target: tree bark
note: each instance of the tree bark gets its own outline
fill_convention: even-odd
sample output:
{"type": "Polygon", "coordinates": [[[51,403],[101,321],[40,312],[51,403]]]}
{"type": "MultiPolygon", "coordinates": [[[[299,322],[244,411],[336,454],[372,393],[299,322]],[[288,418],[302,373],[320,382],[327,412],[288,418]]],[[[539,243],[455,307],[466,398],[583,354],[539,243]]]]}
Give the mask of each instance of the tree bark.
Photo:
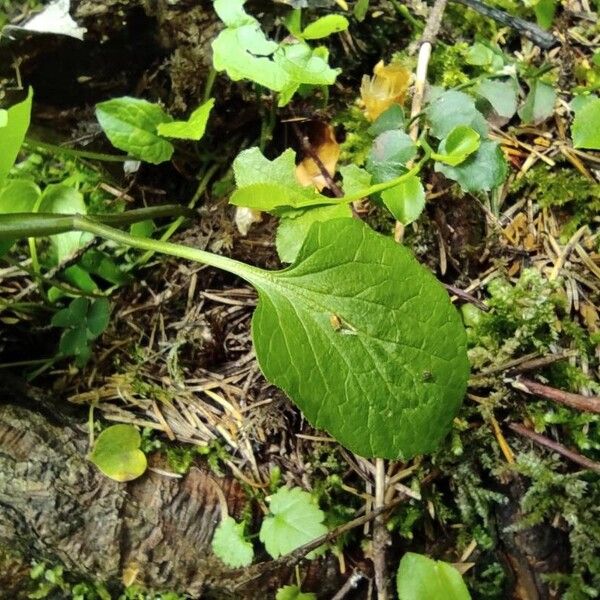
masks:
{"type": "MultiPolygon", "coordinates": [[[[194,468],[183,478],[174,478],[150,471],[138,480],[125,484],[108,480],[87,459],[87,434],[82,426],[66,425],[53,407],[37,401],[35,409],[7,404],[0,405],[0,546],[15,548],[26,556],[63,564],[67,570],[85,579],[118,585],[125,571],[137,573],[136,583],[150,589],[175,591],[205,598],[264,599],[291,580],[294,568],[261,569],[262,575],[249,581],[245,570],[229,570],[212,552],[210,544],[221,514],[215,483],[221,487],[227,499],[230,515],[239,515],[247,500],[239,484],[231,478],[217,479],[205,470],[194,468]]],[[[304,585],[330,597],[342,583],[334,558],[330,557],[306,566],[304,585]]],[[[4,384],[3,402],[7,395],[20,395],[4,384]]]]}

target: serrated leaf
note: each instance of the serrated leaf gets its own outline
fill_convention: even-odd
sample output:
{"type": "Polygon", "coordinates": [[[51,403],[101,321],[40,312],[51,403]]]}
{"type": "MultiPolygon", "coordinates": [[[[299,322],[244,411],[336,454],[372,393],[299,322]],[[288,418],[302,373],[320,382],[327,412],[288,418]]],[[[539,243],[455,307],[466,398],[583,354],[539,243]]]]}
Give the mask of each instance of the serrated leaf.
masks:
{"type": "Polygon", "coordinates": [[[33,95],[33,89],[29,88],[27,97],[23,101],[12,106],[5,111],[6,124],[0,130],[0,183],[7,176],[15,161],[25,138],[26,133],[29,127],[33,95]]]}
{"type": "Polygon", "coordinates": [[[347,18],[341,15],[330,14],[320,18],[310,24],[303,30],[302,35],[303,39],[318,39],[326,37],[334,33],[338,33],[345,30],[349,27],[349,22],[347,18]]]}
{"type": "Polygon", "coordinates": [[[146,471],[147,463],[145,454],[140,450],[141,440],[140,434],[134,426],[127,424],[120,424],[109,427],[101,432],[95,442],[94,447],[88,459],[99,468],[102,473],[111,479],[120,482],[130,481],[139,477],[146,471]]]}
{"type": "Polygon", "coordinates": [[[341,166],[340,170],[343,180],[343,185],[344,195],[348,196],[353,195],[367,189],[371,184],[372,177],[370,173],[354,164],[341,166]]]}
{"type": "Polygon", "coordinates": [[[269,58],[278,47],[276,43],[268,41],[257,23],[234,28],[228,28],[221,32],[212,43],[213,55],[213,64],[216,71],[226,71],[228,76],[235,82],[245,78],[253,81],[271,90],[280,91],[290,84],[290,78],[282,67],[269,58]]]}
{"type": "Polygon", "coordinates": [[[264,519],[259,534],[259,539],[263,542],[268,553],[274,558],[284,555],[326,533],[328,528],[323,524],[324,514],[313,501],[310,494],[298,488],[282,488],[272,495],[269,503],[270,513],[264,519]]]}
{"type": "Polygon", "coordinates": [[[461,125],[456,127],[440,142],[438,152],[433,156],[436,160],[452,166],[456,166],[464,162],[466,158],[476,152],[480,145],[480,135],[470,127],[461,125]]]}
{"type": "Polygon", "coordinates": [[[471,597],[459,571],[449,564],[441,561],[433,560],[423,555],[408,552],[403,556],[397,574],[396,582],[399,600],[459,600],[470,600],[471,597]]]}
{"type": "Polygon", "coordinates": [[[317,600],[316,594],[312,593],[303,593],[298,586],[294,585],[291,585],[282,587],[278,590],[276,596],[276,600],[317,600]]]}
{"type": "Polygon", "coordinates": [[[415,157],[417,152],[417,147],[413,140],[405,132],[398,130],[389,130],[381,134],[374,140],[372,148],[367,161],[367,169],[372,174],[374,183],[384,182],[399,176],[405,172],[407,163],[415,157]]]}
{"type": "Polygon", "coordinates": [[[254,22],[257,21],[245,12],[244,7],[246,0],[214,0],[213,6],[220,19],[229,27],[235,27],[254,22]]]}
{"type": "Polygon", "coordinates": [[[433,451],[448,430],[464,395],[469,369],[464,328],[444,289],[428,270],[420,265],[406,248],[379,234],[355,219],[338,219],[313,225],[294,265],[280,272],[253,271],[245,275],[259,291],[259,302],[252,321],[253,337],[259,365],[269,381],[282,389],[295,401],[311,424],[327,431],[346,447],[363,456],[407,459],[415,455],[433,451]]]}
{"type": "Polygon", "coordinates": [[[198,141],[203,137],[205,132],[210,113],[215,103],[215,99],[210,99],[195,110],[187,121],[175,121],[168,123],[160,123],[157,128],[158,134],[166,137],[198,141]]]}
{"type": "Polygon", "coordinates": [[[489,102],[495,112],[501,117],[509,119],[517,112],[518,91],[516,82],[512,79],[505,81],[488,79],[484,79],[475,87],[475,93],[489,102]]]}
{"type": "Polygon", "coordinates": [[[538,124],[549,118],[554,113],[554,106],[556,99],[556,92],[552,86],[539,80],[534,80],[529,82],[530,90],[524,103],[518,111],[520,117],[524,123],[538,124]]]}
{"type": "Polygon", "coordinates": [[[340,201],[319,194],[312,186],[305,187],[299,184],[295,178],[295,153],[289,149],[272,161],[265,158],[258,148],[251,148],[240,153],[234,160],[233,167],[237,188],[230,198],[230,203],[236,205],[264,211],[276,211],[285,207],[302,208],[319,205],[335,204],[340,201]]]}
{"type": "Polygon", "coordinates": [[[312,224],[316,222],[322,222],[336,218],[352,218],[352,212],[348,204],[340,203],[330,206],[320,206],[308,209],[304,211],[294,211],[295,214],[281,217],[277,231],[276,242],[276,246],[279,257],[281,261],[290,263],[294,261],[298,254],[312,224]]]}
{"type": "Polygon", "coordinates": [[[506,161],[498,144],[491,140],[482,140],[480,147],[476,152],[459,165],[453,166],[437,162],[435,164],[435,170],[442,173],[448,178],[457,182],[463,190],[469,192],[488,191],[500,185],[506,177],[507,171],[506,161]]]}
{"type": "Polygon", "coordinates": [[[96,104],[96,116],[101,126],[111,143],[117,148],[126,152],[133,157],[152,164],[159,164],[170,159],[174,151],[173,144],[157,135],[157,127],[162,123],[170,123],[173,119],[163,111],[160,106],[142,99],[124,96],[96,104]]]}
{"type": "Polygon", "coordinates": [[[406,225],[418,219],[425,206],[425,193],[420,180],[415,174],[399,184],[382,192],[381,198],[396,220],[406,225]]]}
{"type": "Polygon", "coordinates": [[[224,516],[215,531],[211,545],[212,549],[216,556],[228,566],[232,568],[236,568],[249,566],[252,562],[254,557],[254,550],[252,544],[245,538],[244,531],[244,523],[237,523],[231,516],[224,516]]]}
{"type": "Polygon", "coordinates": [[[433,100],[427,109],[426,112],[431,128],[431,134],[438,139],[443,139],[456,127],[462,125],[468,126],[472,128],[483,137],[487,136],[488,130],[488,126],[482,114],[476,109],[474,101],[472,97],[462,92],[456,91],[448,91],[443,93],[433,100]]]}
{"type": "Polygon", "coordinates": [[[586,103],[576,111],[572,126],[573,145],[577,148],[582,148],[600,150],[600,98],[594,98],[586,103]]]}

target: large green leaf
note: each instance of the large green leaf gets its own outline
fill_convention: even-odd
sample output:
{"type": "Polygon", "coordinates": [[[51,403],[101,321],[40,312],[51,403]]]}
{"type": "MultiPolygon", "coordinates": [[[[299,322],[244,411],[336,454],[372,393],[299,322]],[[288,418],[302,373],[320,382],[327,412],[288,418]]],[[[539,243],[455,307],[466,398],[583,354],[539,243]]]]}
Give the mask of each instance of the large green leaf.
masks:
{"type": "Polygon", "coordinates": [[[397,177],[407,170],[406,164],[415,157],[417,152],[417,147],[413,140],[404,132],[396,129],[386,131],[377,136],[373,143],[371,151],[368,158],[367,167],[369,172],[373,175],[373,179],[375,183],[383,182],[397,177]]]}
{"type": "MultiPolygon", "coordinates": [[[[22,179],[8,179],[0,184],[0,214],[27,212],[33,211],[36,204],[41,194],[39,187],[31,181],[22,179]]],[[[0,241],[0,256],[6,253],[13,245],[15,241],[0,241]]]]}
{"type": "Polygon", "coordinates": [[[433,560],[423,555],[408,552],[404,555],[400,563],[396,578],[398,596],[399,600],[470,600],[471,597],[459,571],[449,564],[441,561],[433,560]]]}
{"type": "Polygon", "coordinates": [[[295,260],[308,233],[313,223],[325,221],[336,218],[349,218],[353,216],[349,204],[339,203],[331,206],[321,206],[313,207],[303,211],[294,210],[289,216],[281,216],[277,231],[276,244],[278,254],[282,262],[292,263],[295,260]]]}
{"type": "Polygon", "coordinates": [[[27,98],[21,102],[12,106],[5,111],[5,125],[0,128],[0,182],[5,178],[13,165],[23,142],[30,123],[30,119],[33,95],[33,90],[29,88],[27,98]]]}
{"type": "Polygon", "coordinates": [[[0,215],[0,240],[83,231],[144,250],[156,251],[210,265],[247,279],[259,292],[259,302],[251,324],[257,359],[267,379],[284,390],[297,403],[312,424],[326,430],[341,443],[362,456],[402,459],[434,450],[449,429],[465,392],[469,369],[464,328],[443,287],[426,268],[420,265],[408,250],[355,219],[338,219],[314,223],[293,266],[275,273],[194,248],[132,236],[106,226],[98,220],[76,215],[55,215],[47,214],[0,215]]]}
{"type": "Polygon", "coordinates": [[[576,110],[572,126],[573,145],[577,148],[585,148],[589,149],[600,150],[600,98],[595,98],[590,100],[576,110]]]}
{"type": "Polygon", "coordinates": [[[96,116],[102,128],[109,139],[114,146],[128,153],[133,157],[154,164],[158,164],[170,159],[174,151],[173,145],[168,141],[160,137],[157,133],[157,127],[163,123],[169,123],[173,120],[159,105],[151,103],[145,100],[126,96],[109,100],[96,105],[96,116]]]}
{"type": "Polygon", "coordinates": [[[518,91],[517,84],[514,79],[509,79],[505,81],[494,79],[483,79],[475,88],[475,93],[488,101],[496,113],[502,118],[509,119],[514,115],[517,109],[518,91]]]}
{"type": "Polygon", "coordinates": [[[258,290],[260,301],[253,318],[253,337],[259,363],[267,378],[286,392],[299,406],[312,424],[329,432],[344,445],[360,455],[404,459],[434,450],[448,430],[464,395],[469,370],[463,326],[444,289],[429,272],[417,262],[408,250],[352,218],[313,224],[295,264],[286,270],[274,273],[259,271],[248,277],[258,290]]]}

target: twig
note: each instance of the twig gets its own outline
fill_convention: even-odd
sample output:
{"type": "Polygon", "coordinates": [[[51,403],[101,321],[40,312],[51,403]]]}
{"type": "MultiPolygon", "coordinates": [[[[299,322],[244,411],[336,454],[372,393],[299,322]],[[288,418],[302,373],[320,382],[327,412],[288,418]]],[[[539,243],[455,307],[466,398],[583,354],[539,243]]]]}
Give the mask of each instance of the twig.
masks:
{"type": "Polygon", "coordinates": [[[575,355],[575,352],[565,352],[563,353],[551,354],[547,356],[539,357],[535,352],[506,362],[502,364],[484,369],[471,377],[471,383],[477,383],[477,380],[483,379],[495,374],[508,372],[516,374],[521,372],[534,370],[545,367],[575,355]]]}
{"type": "Polygon", "coordinates": [[[526,378],[518,378],[513,384],[514,387],[521,390],[556,402],[577,410],[591,412],[600,414],[600,397],[596,396],[585,396],[556,389],[526,378]]]}
{"type": "Polygon", "coordinates": [[[514,29],[537,45],[546,50],[550,49],[560,43],[558,39],[550,33],[542,29],[536,25],[518,17],[513,16],[499,9],[489,6],[480,0],[451,0],[464,5],[483,15],[491,18],[504,25],[514,29]]]}
{"type": "Polygon", "coordinates": [[[446,289],[454,295],[463,300],[476,306],[481,310],[485,312],[489,312],[490,308],[483,302],[471,294],[453,285],[449,284],[443,284],[446,289]]]}
{"type": "MultiPolygon", "coordinates": [[[[375,519],[373,533],[372,547],[373,561],[375,572],[375,580],[378,596],[378,600],[388,600],[388,588],[386,562],[386,550],[389,540],[389,534],[385,526],[385,519],[383,513],[375,519]]],[[[385,499],[386,483],[385,460],[378,457],[375,462],[375,498],[374,509],[376,510],[384,506],[385,499]]]]}
{"type": "Polygon", "coordinates": [[[594,471],[600,474],[600,463],[594,461],[582,455],[567,448],[561,444],[550,439],[542,435],[538,434],[524,426],[516,423],[510,423],[509,428],[520,435],[528,438],[542,446],[558,453],[583,467],[594,471]]]}
{"type": "Polygon", "coordinates": [[[364,573],[357,569],[355,569],[350,577],[346,581],[336,594],[333,596],[331,600],[342,600],[351,590],[355,589],[360,581],[366,577],[364,573]]]}
{"type": "Polygon", "coordinates": [[[285,555],[275,560],[260,564],[254,566],[246,569],[247,577],[237,583],[236,587],[244,585],[250,581],[259,577],[268,572],[275,570],[284,566],[290,566],[302,560],[307,554],[325,544],[332,541],[341,535],[349,531],[375,519],[380,515],[392,509],[404,501],[404,497],[400,497],[389,503],[377,509],[375,509],[340,526],[285,555]]]}

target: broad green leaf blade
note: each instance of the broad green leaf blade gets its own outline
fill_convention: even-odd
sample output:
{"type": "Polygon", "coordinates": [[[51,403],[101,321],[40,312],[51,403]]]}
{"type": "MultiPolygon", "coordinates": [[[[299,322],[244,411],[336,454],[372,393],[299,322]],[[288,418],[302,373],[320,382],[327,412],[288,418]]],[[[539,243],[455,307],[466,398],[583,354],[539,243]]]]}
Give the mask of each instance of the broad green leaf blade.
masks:
{"type": "Polygon", "coordinates": [[[475,87],[475,93],[489,102],[495,112],[502,118],[509,119],[517,112],[518,89],[515,80],[511,79],[504,81],[492,79],[484,79],[475,87]]]}
{"type": "Polygon", "coordinates": [[[449,564],[441,561],[433,560],[423,555],[408,552],[404,555],[400,563],[396,581],[399,600],[470,600],[471,597],[459,571],[449,564]]]}
{"type": "Polygon", "coordinates": [[[23,142],[30,123],[30,119],[33,95],[33,89],[29,88],[27,98],[21,102],[12,106],[5,111],[6,122],[4,126],[0,128],[0,182],[6,177],[13,165],[23,142]]]}
{"type": "Polygon", "coordinates": [[[302,37],[307,40],[324,38],[334,33],[338,33],[346,30],[349,26],[349,22],[347,18],[341,15],[330,14],[320,18],[306,27],[302,33],[302,37]]]}
{"type": "Polygon", "coordinates": [[[140,450],[141,438],[137,430],[134,426],[126,424],[119,424],[106,428],[97,438],[89,458],[91,462],[97,466],[104,475],[118,482],[126,482],[137,478],[143,474],[147,467],[146,455],[140,450]]]}
{"type": "Polygon", "coordinates": [[[270,498],[270,513],[263,521],[259,534],[259,539],[263,542],[268,553],[274,558],[284,555],[326,533],[328,528],[323,524],[324,514],[314,502],[310,494],[298,488],[281,488],[270,498]]]}
{"type": "Polygon", "coordinates": [[[399,184],[382,192],[381,198],[396,220],[406,225],[418,219],[425,206],[425,193],[420,179],[414,175],[399,184]]]}
{"type": "Polygon", "coordinates": [[[594,98],[586,103],[576,111],[572,126],[573,145],[577,148],[582,148],[600,150],[600,98],[594,98]]]}
{"type": "Polygon", "coordinates": [[[452,166],[456,166],[464,162],[467,157],[476,152],[480,145],[480,135],[474,130],[468,126],[460,125],[452,130],[440,143],[438,151],[434,156],[436,160],[452,166]]]}
{"type": "Polygon", "coordinates": [[[205,132],[210,113],[215,103],[215,99],[210,99],[195,110],[187,121],[175,121],[168,123],[160,123],[157,128],[158,134],[165,137],[198,141],[203,137],[205,132]]]}
{"type": "Polygon", "coordinates": [[[339,203],[335,205],[311,208],[305,211],[295,211],[289,216],[283,216],[280,220],[277,231],[276,244],[278,255],[282,262],[290,263],[294,261],[298,254],[312,224],[316,222],[321,222],[336,218],[352,218],[352,213],[349,204],[339,203]]]}
{"type": "Polygon", "coordinates": [[[435,162],[435,170],[442,173],[450,179],[458,182],[462,189],[468,192],[489,191],[501,184],[506,177],[508,168],[504,157],[498,144],[492,140],[484,139],[477,152],[470,156],[463,162],[456,166],[435,162]]]}
{"type": "Polygon", "coordinates": [[[8,111],[4,109],[0,109],[0,128],[3,128],[7,125],[8,121],[8,111]]]}
{"type": "Polygon", "coordinates": [[[279,48],[274,57],[276,63],[282,67],[293,84],[324,85],[330,85],[334,83],[340,71],[339,69],[333,69],[328,65],[327,60],[311,49],[307,44],[301,43],[289,44],[279,48]]]}
{"type": "Polygon", "coordinates": [[[476,109],[474,101],[472,97],[462,92],[456,91],[447,91],[438,96],[429,106],[426,112],[431,128],[431,134],[438,139],[445,138],[456,126],[465,125],[471,127],[483,137],[487,136],[488,130],[488,126],[482,114],[476,109]]]}
{"type": "Polygon", "coordinates": [[[254,557],[254,550],[252,544],[244,537],[244,523],[237,523],[231,516],[225,516],[216,529],[214,535],[211,545],[212,549],[216,556],[228,566],[232,568],[236,568],[249,566],[252,562],[254,557]]]}
{"type": "Polygon", "coordinates": [[[245,276],[258,288],[260,301],[253,318],[253,335],[258,361],[267,379],[285,391],[315,427],[325,429],[342,444],[361,456],[399,459],[433,451],[448,431],[464,395],[469,371],[464,328],[442,285],[406,249],[354,219],[337,219],[313,225],[294,265],[281,272],[253,271],[245,276]]]}
{"type": "Polygon", "coordinates": [[[303,593],[300,588],[296,585],[290,585],[282,587],[278,590],[276,596],[275,600],[317,600],[316,594],[312,593],[303,593]]]}
{"type": "Polygon", "coordinates": [[[158,126],[162,123],[170,123],[172,119],[159,105],[151,103],[145,100],[126,96],[109,100],[96,105],[96,116],[101,126],[108,138],[115,147],[126,152],[136,158],[152,164],[158,164],[170,159],[174,151],[172,144],[159,136],[156,132],[158,126]]]}
{"type": "Polygon", "coordinates": [[[552,86],[539,80],[534,80],[529,82],[530,90],[524,103],[518,112],[520,117],[524,123],[538,124],[549,118],[554,113],[554,106],[556,99],[556,92],[552,86]]]}

